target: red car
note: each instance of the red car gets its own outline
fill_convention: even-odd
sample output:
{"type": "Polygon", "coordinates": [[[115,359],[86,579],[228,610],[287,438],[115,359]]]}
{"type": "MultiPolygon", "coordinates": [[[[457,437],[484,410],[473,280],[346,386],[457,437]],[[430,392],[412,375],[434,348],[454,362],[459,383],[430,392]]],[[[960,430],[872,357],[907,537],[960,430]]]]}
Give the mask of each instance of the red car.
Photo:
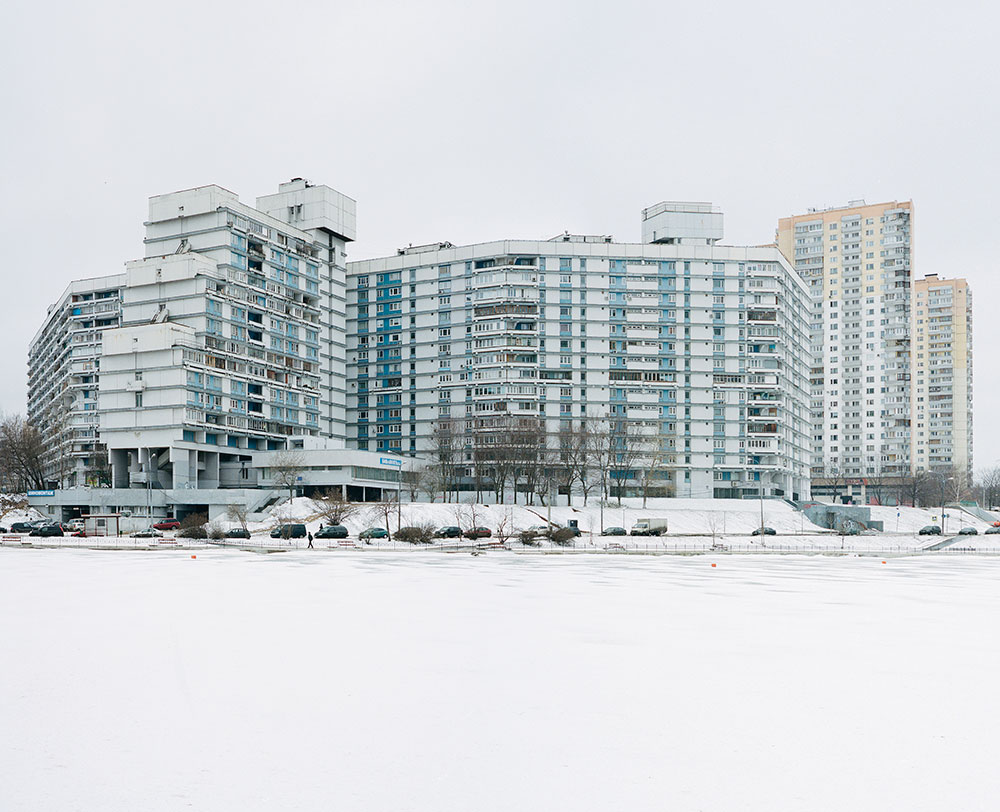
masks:
{"type": "Polygon", "coordinates": [[[180,528],[180,522],[174,519],[167,519],[153,524],[152,527],[157,530],[175,530],[180,528]]]}

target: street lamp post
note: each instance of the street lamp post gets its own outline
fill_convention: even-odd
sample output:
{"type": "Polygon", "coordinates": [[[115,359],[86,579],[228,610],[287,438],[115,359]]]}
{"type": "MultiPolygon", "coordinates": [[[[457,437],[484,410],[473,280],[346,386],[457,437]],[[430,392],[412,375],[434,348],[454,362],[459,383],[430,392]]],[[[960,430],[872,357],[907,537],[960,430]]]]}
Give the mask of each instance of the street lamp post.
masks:
{"type": "Polygon", "coordinates": [[[946,483],[954,480],[954,477],[949,477],[945,478],[943,474],[939,474],[941,495],[941,520],[942,536],[945,532],[945,522],[946,518],[945,509],[945,485],[946,483]]]}

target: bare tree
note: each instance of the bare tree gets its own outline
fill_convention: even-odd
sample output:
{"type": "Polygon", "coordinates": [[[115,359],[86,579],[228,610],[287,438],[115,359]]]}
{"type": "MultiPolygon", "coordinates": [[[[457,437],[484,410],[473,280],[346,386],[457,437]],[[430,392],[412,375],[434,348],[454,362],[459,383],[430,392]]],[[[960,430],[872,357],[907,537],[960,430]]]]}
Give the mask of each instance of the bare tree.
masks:
{"type": "Polygon", "coordinates": [[[87,484],[92,487],[111,487],[111,468],[107,446],[101,443],[95,443],[93,450],[89,457],[89,463],[85,472],[87,484]]]}
{"type": "Polygon", "coordinates": [[[600,486],[601,501],[606,502],[609,497],[609,487],[608,478],[611,465],[612,447],[609,423],[594,415],[589,415],[587,419],[589,424],[587,439],[587,452],[592,466],[596,469],[598,482],[600,486]]]}
{"type": "Polygon", "coordinates": [[[373,504],[369,509],[369,513],[372,521],[379,524],[385,528],[388,534],[390,540],[394,537],[391,529],[391,519],[395,516],[397,519],[397,531],[399,528],[399,508],[395,498],[395,492],[383,491],[383,496],[382,500],[373,504]]]}
{"type": "Polygon", "coordinates": [[[845,469],[841,467],[838,460],[835,458],[824,468],[824,477],[834,489],[834,495],[833,499],[834,503],[838,503],[842,502],[841,495],[841,491],[846,488],[847,482],[847,477],[845,469]]]}
{"type": "Polygon", "coordinates": [[[583,493],[585,506],[588,491],[594,486],[591,480],[591,464],[589,454],[589,439],[587,421],[583,420],[576,425],[571,423],[559,432],[558,441],[560,469],[562,476],[562,483],[567,493],[567,504],[572,506],[572,494],[574,485],[578,485],[583,493]]]}
{"type": "Polygon", "coordinates": [[[990,468],[984,469],[979,473],[978,480],[982,495],[983,507],[989,509],[996,505],[1000,504],[1000,466],[994,466],[990,468]]]}
{"type": "Polygon", "coordinates": [[[405,467],[401,472],[402,482],[408,494],[410,502],[416,502],[421,492],[425,492],[424,480],[427,476],[427,472],[423,467],[418,465],[414,459],[410,458],[405,467]]]}
{"type": "Polygon", "coordinates": [[[243,530],[247,529],[247,523],[248,511],[245,504],[234,502],[228,504],[226,512],[227,517],[230,521],[238,523],[243,530]]]}
{"type": "Polygon", "coordinates": [[[525,494],[525,504],[533,504],[538,487],[541,462],[545,455],[546,436],[541,418],[533,417],[519,417],[513,434],[512,443],[515,460],[512,475],[512,480],[514,491],[514,502],[517,503],[517,494],[519,487],[525,494]]]}
{"type": "Polygon", "coordinates": [[[419,491],[424,494],[429,502],[434,503],[439,497],[443,503],[446,499],[448,487],[448,482],[443,473],[442,467],[438,464],[432,464],[421,470],[419,481],[419,491]]]}
{"type": "Polygon", "coordinates": [[[9,490],[23,491],[29,489],[42,489],[46,485],[43,462],[44,450],[44,442],[41,434],[34,426],[19,415],[10,415],[0,419],[0,464],[6,485],[9,490]]]}
{"type": "Polygon", "coordinates": [[[663,474],[673,469],[674,459],[674,450],[667,445],[668,439],[662,436],[644,438],[644,442],[640,443],[643,455],[639,472],[643,508],[647,507],[647,499],[651,492],[657,494],[669,495],[670,487],[663,484],[663,474]]]}
{"type": "Polygon", "coordinates": [[[931,492],[933,484],[931,475],[925,471],[917,471],[910,473],[904,473],[896,478],[895,482],[897,494],[897,502],[900,504],[914,506],[933,504],[934,498],[931,492]]]}
{"type": "Polygon", "coordinates": [[[972,482],[969,470],[965,467],[961,466],[954,466],[948,475],[949,495],[952,502],[959,502],[967,499],[971,490],[972,482]]]}
{"type": "Polygon", "coordinates": [[[287,489],[289,493],[289,506],[294,498],[295,490],[305,465],[304,455],[292,450],[277,451],[269,462],[272,481],[278,486],[287,489]]]}
{"type": "Polygon", "coordinates": [[[514,534],[513,524],[511,515],[505,510],[503,514],[497,523],[494,532],[494,537],[498,540],[501,545],[506,545],[506,543],[514,534]]]}
{"type": "Polygon", "coordinates": [[[451,501],[452,491],[457,494],[462,453],[462,437],[457,433],[455,421],[448,419],[442,419],[436,424],[431,437],[431,453],[433,460],[432,468],[434,472],[434,476],[439,482],[442,487],[444,501],[451,501]]]}
{"type": "Polygon", "coordinates": [[[333,525],[342,525],[346,519],[358,514],[361,509],[361,505],[343,500],[342,492],[338,489],[328,489],[312,497],[313,504],[327,522],[333,525]]]}
{"type": "Polygon", "coordinates": [[[720,526],[721,521],[720,516],[722,515],[720,511],[711,510],[706,513],[706,517],[713,540],[713,548],[716,543],[716,536],[720,526]]]}
{"type": "Polygon", "coordinates": [[[611,422],[609,434],[612,471],[618,475],[617,497],[619,506],[628,480],[636,477],[636,469],[646,451],[648,440],[642,433],[639,427],[634,423],[624,419],[618,419],[611,422]]]}
{"type": "Polygon", "coordinates": [[[880,455],[868,456],[862,475],[869,500],[874,500],[875,505],[883,505],[889,477],[889,472],[880,455]]]}
{"type": "Polygon", "coordinates": [[[559,458],[558,439],[543,435],[541,444],[538,449],[537,458],[538,466],[535,492],[542,504],[550,507],[555,500],[553,495],[557,493],[560,485],[564,479],[561,463],[559,458]]]}

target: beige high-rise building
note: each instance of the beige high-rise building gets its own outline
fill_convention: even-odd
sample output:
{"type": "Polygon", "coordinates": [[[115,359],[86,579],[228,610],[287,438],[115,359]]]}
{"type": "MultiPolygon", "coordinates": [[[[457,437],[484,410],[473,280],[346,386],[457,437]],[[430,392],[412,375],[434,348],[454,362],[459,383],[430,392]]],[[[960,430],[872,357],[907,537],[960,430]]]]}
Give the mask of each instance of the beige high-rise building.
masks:
{"type": "Polygon", "coordinates": [[[889,476],[908,472],[911,464],[910,431],[911,402],[910,355],[913,206],[910,201],[870,204],[852,200],[847,207],[809,210],[804,214],[779,219],[777,245],[808,284],[812,298],[810,395],[813,430],[812,477],[889,476]]]}
{"type": "Polygon", "coordinates": [[[946,279],[928,273],[924,278],[914,281],[912,339],[912,378],[911,401],[913,409],[911,471],[956,472],[968,478],[972,463],[972,293],[965,278],[946,279]]]}

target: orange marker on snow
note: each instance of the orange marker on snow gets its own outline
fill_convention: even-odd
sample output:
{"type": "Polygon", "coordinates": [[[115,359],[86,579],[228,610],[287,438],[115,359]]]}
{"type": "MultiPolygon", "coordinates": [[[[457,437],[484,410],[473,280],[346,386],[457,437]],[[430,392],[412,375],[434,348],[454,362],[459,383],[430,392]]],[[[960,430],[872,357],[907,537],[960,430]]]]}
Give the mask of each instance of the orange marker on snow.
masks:
{"type": "Polygon", "coordinates": [[[191,559],[196,559],[197,556],[195,555],[191,555],[191,559]]]}
{"type": "Polygon", "coordinates": [[[712,563],[711,565],[712,567],[716,567],[717,566],[716,563],[712,563]]]}
{"type": "Polygon", "coordinates": [[[886,561],[884,560],[883,559],[881,563],[883,564],[886,564],[886,561]]]}

